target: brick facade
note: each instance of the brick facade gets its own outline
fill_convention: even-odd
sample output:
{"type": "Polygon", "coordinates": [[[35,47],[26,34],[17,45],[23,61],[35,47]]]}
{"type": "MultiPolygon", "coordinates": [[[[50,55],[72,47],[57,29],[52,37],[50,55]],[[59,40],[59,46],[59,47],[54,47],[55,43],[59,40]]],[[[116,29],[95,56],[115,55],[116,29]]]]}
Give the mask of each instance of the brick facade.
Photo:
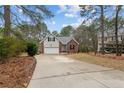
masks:
{"type": "MultiPolygon", "coordinates": [[[[66,46],[66,51],[63,52],[70,53],[77,53],[78,51],[78,44],[73,40],[71,40],[66,46]]],[[[63,51],[62,50],[62,46],[64,46],[60,41],[59,48],[59,52],[62,53],[63,51]]]]}
{"type": "MultiPolygon", "coordinates": [[[[60,41],[59,43],[59,53],[77,53],[78,51],[78,44],[73,40],[71,40],[71,41],[66,44],[68,45],[63,45],[60,41]],[[67,51],[62,51],[62,47],[65,46],[67,47],[65,47],[66,49],[65,50],[67,51]]],[[[42,42],[39,47],[39,53],[44,53],[44,42],[42,42]]]]}
{"type": "Polygon", "coordinates": [[[71,40],[67,45],[67,53],[77,53],[78,51],[78,44],[73,40],[71,40]]]}

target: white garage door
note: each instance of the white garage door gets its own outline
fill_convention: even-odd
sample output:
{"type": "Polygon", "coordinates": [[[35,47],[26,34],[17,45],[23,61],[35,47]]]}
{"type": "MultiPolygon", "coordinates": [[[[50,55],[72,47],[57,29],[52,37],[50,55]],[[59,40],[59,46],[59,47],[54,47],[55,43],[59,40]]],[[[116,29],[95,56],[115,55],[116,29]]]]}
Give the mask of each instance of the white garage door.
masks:
{"type": "Polygon", "coordinates": [[[59,54],[59,48],[44,48],[44,54],[59,54]]]}

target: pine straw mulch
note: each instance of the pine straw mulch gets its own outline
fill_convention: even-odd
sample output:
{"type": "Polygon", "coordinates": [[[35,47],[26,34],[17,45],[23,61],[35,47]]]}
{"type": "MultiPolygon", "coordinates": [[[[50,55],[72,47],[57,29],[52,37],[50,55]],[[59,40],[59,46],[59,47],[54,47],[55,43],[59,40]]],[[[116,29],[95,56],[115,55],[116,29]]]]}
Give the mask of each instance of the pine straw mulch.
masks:
{"type": "Polygon", "coordinates": [[[0,64],[0,87],[3,88],[23,88],[27,87],[31,79],[34,69],[35,69],[36,61],[34,57],[20,57],[16,58],[11,58],[7,60],[9,61],[2,64],[0,64]]]}

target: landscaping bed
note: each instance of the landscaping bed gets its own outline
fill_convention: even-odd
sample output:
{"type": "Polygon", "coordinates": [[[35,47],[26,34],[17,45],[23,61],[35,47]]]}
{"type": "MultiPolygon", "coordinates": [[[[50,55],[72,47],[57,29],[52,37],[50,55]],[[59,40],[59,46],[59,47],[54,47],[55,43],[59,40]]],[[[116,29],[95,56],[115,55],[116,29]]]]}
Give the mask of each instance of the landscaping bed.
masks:
{"type": "Polygon", "coordinates": [[[68,55],[68,57],[72,57],[71,58],[79,60],[85,62],[94,64],[103,66],[113,68],[119,70],[124,71],[124,60],[122,60],[123,56],[120,61],[120,57],[119,59],[117,58],[115,59],[107,57],[96,56],[94,55],[83,53],[79,53],[77,54],[72,54],[68,55]]]}
{"type": "Polygon", "coordinates": [[[18,57],[14,58],[11,58],[7,60],[9,61],[2,64],[0,64],[0,87],[3,88],[1,87],[12,88],[23,88],[27,87],[31,79],[33,72],[35,68],[36,62],[34,57],[18,57]]]}

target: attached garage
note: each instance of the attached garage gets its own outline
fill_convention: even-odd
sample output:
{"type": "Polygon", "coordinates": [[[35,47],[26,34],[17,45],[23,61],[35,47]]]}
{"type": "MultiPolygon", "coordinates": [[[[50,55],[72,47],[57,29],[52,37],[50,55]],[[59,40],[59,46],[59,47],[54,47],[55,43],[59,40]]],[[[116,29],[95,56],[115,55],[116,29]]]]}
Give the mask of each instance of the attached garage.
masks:
{"type": "Polygon", "coordinates": [[[72,37],[57,37],[49,33],[45,36],[45,38],[39,43],[42,44],[38,47],[41,47],[39,49],[39,53],[49,54],[53,54],[66,53],[77,53],[78,51],[78,45],[79,43],[72,37]]]}
{"type": "Polygon", "coordinates": [[[57,47],[53,48],[55,47],[49,48],[48,47],[46,48],[45,46],[44,50],[44,54],[59,54],[59,48],[55,48],[57,47]]]}

